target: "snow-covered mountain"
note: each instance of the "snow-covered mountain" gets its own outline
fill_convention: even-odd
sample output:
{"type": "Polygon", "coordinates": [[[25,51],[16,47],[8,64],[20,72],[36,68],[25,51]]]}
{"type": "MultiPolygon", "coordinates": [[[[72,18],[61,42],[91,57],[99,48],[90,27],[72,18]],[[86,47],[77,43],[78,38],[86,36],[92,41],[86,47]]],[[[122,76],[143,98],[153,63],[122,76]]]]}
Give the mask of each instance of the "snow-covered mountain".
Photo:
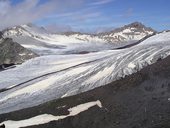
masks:
{"type": "Polygon", "coordinates": [[[128,25],[123,26],[125,27],[118,28],[112,31],[104,33],[99,33],[99,37],[109,42],[114,42],[112,43],[118,42],[116,43],[129,42],[135,42],[140,40],[145,37],[149,35],[151,35],[156,32],[156,31],[149,27],[147,27],[144,25],[138,22],[135,22],[128,25]]]}
{"type": "Polygon", "coordinates": [[[48,54],[67,54],[72,53],[89,52],[98,51],[106,49],[110,49],[111,45],[109,44],[105,44],[107,43],[97,37],[91,38],[91,36],[87,35],[84,36],[83,39],[80,39],[77,35],[69,36],[61,34],[50,34],[47,32],[40,32],[42,31],[38,28],[34,26],[22,25],[23,26],[18,26],[4,31],[4,37],[9,37],[20,44],[26,48],[30,49],[35,52],[41,55],[48,54]],[[85,39],[88,38],[88,41],[85,39]]]}
{"type": "Polygon", "coordinates": [[[160,59],[162,59],[170,55],[170,32],[164,32],[150,37],[142,42],[132,47],[124,49],[107,50],[93,53],[86,54],[68,55],[53,55],[43,56],[32,59],[13,69],[8,70],[1,73],[0,71],[0,89],[0,98],[0,109],[1,109],[0,113],[10,112],[16,110],[33,106],[55,99],[66,97],[88,91],[98,87],[103,86],[109,83],[126,76],[138,71],[147,66],[156,62],[160,59]]]}
{"type": "Polygon", "coordinates": [[[94,38],[97,37],[105,41],[105,42],[117,44],[115,43],[128,43],[132,42],[130,43],[136,42],[147,36],[151,35],[155,33],[156,33],[156,31],[149,27],[147,27],[141,23],[139,22],[135,22],[130,24],[129,24],[119,28],[113,30],[108,32],[104,32],[96,34],[92,35],[94,34],[85,34],[77,32],[78,33],[74,32],[69,32],[65,33],[65,35],[78,37],[80,40],[84,40],[89,41],[90,38],[94,38]]]}
{"type": "Polygon", "coordinates": [[[15,41],[19,43],[23,46],[27,48],[32,50],[38,54],[42,55],[47,54],[60,54],[81,53],[85,53],[99,51],[112,49],[134,43],[145,37],[154,33],[155,32],[153,29],[145,27],[145,26],[140,23],[136,22],[129,25],[127,25],[121,28],[116,29],[113,31],[106,33],[102,33],[94,35],[95,34],[90,34],[76,33],[68,32],[64,34],[51,34],[48,32],[43,28],[36,27],[35,25],[24,25],[15,27],[5,30],[3,36],[12,38],[15,41]]]}

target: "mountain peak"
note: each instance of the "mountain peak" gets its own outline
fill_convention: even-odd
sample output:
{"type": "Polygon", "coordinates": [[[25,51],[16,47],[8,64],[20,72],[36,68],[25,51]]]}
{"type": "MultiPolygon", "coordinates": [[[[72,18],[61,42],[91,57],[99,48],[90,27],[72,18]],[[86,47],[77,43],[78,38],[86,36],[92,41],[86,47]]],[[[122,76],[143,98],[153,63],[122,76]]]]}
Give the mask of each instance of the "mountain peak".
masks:
{"type": "Polygon", "coordinates": [[[143,23],[137,21],[135,22],[134,22],[124,26],[123,28],[129,28],[127,27],[134,28],[141,30],[139,29],[145,29],[146,31],[150,31],[154,33],[155,32],[157,31],[155,30],[150,27],[145,26],[143,23]]]}
{"type": "Polygon", "coordinates": [[[138,28],[139,27],[147,27],[145,25],[140,22],[134,22],[128,25],[126,25],[126,26],[138,28]]]}
{"type": "Polygon", "coordinates": [[[149,35],[151,35],[156,32],[156,31],[149,27],[147,27],[141,23],[139,22],[135,22],[131,23],[122,27],[118,28],[115,29],[109,32],[102,33],[98,34],[103,38],[109,42],[124,42],[135,41],[140,40],[145,37],[149,35]]]}

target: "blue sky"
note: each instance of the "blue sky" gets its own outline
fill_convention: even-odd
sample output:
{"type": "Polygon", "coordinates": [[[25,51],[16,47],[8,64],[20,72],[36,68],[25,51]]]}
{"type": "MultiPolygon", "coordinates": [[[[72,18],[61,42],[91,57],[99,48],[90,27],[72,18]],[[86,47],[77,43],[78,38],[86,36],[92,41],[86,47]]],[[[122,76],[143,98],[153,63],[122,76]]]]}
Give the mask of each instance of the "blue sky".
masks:
{"type": "MultiPolygon", "coordinates": [[[[87,32],[107,30],[115,28],[136,21],[138,21],[159,31],[165,30],[166,29],[170,29],[170,0],[7,0],[5,6],[9,6],[9,9],[2,15],[0,12],[0,18],[7,19],[8,23],[10,18],[4,16],[11,12],[10,17],[16,17],[19,12],[20,17],[14,21],[8,26],[23,24],[32,22],[40,26],[44,26],[55,31],[59,31],[59,29],[64,30],[83,31],[87,32]]],[[[3,10],[4,2],[0,2],[0,11],[3,10]]],[[[9,24],[4,21],[5,27],[9,24]]]]}

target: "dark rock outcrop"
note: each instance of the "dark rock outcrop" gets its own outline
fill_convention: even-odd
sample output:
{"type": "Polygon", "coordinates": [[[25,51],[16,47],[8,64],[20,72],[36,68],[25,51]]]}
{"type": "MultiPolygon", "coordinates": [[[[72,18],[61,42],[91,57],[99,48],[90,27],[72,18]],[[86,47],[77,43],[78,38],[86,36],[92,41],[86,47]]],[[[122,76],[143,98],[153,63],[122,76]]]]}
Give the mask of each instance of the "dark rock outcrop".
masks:
{"type": "Polygon", "coordinates": [[[0,128],[5,128],[5,125],[3,123],[1,126],[0,124],[0,128]]]}
{"type": "Polygon", "coordinates": [[[22,63],[27,60],[35,57],[38,56],[38,55],[31,51],[23,47],[19,44],[15,42],[13,42],[13,40],[9,38],[4,38],[6,39],[2,39],[0,42],[0,65],[7,64],[18,64],[22,63]]]}
{"type": "Polygon", "coordinates": [[[3,34],[0,30],[0,39],[2,39],[3,34]]]}

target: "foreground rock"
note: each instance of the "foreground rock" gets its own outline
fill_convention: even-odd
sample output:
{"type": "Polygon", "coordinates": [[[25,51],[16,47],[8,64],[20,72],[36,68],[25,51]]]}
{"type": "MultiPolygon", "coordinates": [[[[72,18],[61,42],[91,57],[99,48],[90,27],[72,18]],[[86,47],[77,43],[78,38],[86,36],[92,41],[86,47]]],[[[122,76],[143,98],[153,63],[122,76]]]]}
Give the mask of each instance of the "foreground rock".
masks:
{"type": "Polygon", "coordinates": [[[78,95],[48,102],[38,106],[13,112],[0,115],[0,122],[5,125],[9,127],[16,126],[16,128],[20,127],[35,128],[52,128],[56,127],[67,128],[169,128],[170,126],[170,56],[162,60],[160,60],[156,63],[149,66],[136,73],[126,77],[125,78],[111,83],[107,85],[78,95]],[[96,103],[96,104],[92,105],[89,108],[89,103],[96,103]],[[37,125],[36,123],[36,119],[41,120],[37,125]],[[75,111],[78,113],[71,114],[74,116],[68,116],[75,111]],[[80,104],[82,111],[80,112],[80,104]],[[8,120],[16,120],[13,122],[8,120]],[[99,101],[101,104],[97,104],[99,101]]]}

